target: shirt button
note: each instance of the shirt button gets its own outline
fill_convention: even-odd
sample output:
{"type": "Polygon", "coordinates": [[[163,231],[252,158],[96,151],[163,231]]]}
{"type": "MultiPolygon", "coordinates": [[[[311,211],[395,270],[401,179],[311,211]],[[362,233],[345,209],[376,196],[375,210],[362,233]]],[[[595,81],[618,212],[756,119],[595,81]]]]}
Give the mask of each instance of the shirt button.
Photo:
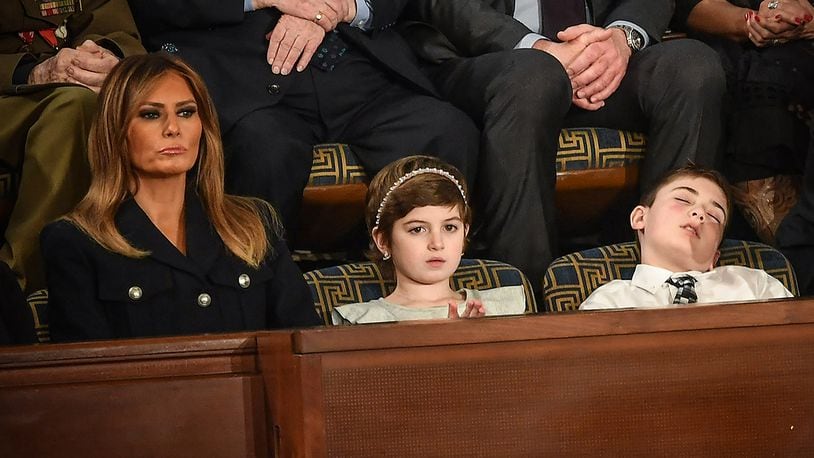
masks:
{"type": "Polygon", "coordinates": [[[207,307],[211,304],[211,300],[212,300],[210,295],[206,293],[202,293],[197,297],[197,302],[200,307],[207,307]]]}
{"type": "Polygon", "coordinates": [[[269,94],[275,95],[280,93],[280,85],[278,84],[271,84],[267,86],[267,90],[269,94]]]}
{"type": "Polygon", "coordinates": [[[128,296],[133,300],[138,300],[142,297],[143,293],[142,289],[137,286],[133,286],[129,288],[128,292],[128,296]]]}
{"type": "Polygon", "coordinates": [[[251,282],[249,275],[245,274],[241,274],[238,278],[238,282],[240,286],[241,287],[245,289],[249,287],[251,282]]]}

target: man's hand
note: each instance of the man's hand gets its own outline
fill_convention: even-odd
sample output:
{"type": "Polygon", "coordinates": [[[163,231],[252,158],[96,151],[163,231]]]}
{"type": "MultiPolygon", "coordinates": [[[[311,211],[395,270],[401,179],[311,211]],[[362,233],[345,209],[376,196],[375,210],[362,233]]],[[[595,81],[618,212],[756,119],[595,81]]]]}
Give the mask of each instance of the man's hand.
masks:
{"type": "MultiPolygon", "coordinates": [[[[628,63],[632,52],[628,46],[626,36],[622,29],[613,28],[606,31],[610,33],[606,39],[590,43],[567,67],[567,72],[571,78],[573,93],[572,102],[580,108],[593,111],[597,110],[603,106],[606,99],[612,95],[619,86],[626,73],[628,63]]],[[[576,40],[586,33],[585,27],[597,28],[592,26],[581,25],[575,27],[571,27],[559,33],[557,37],[566,42],[576,40]]]]}
{"type": "Polygon", "coordinates": [[[532,47],[550,54],[558,60],[567,72],[569,67],[575,58],[581,54],[583,50],[592,43],[607,40],[610,36],[610,31],[585,24],[574,26],[573,29],[583,32],[578,35],[575,39],[567,42],[559,43],[547,40],[538,40],[532,47]]]}
{"type": "Polygon", "coordinates": [[[340,22],[351,22],[356,15],[356,5],[355,0],[253,0],[255,9],[268,8],[272,7],[277,9],[281,12],[288,15],[311,21],[318,25],[326,32],[332,31],[340,22]]]}
{"type": "Polygon", "coordinates": [[[98,93],[104,80],[119,60],[113,53],[90,40],[86,40],[77,49],[63,48],[55,55],[34,67],[29,75],[28,82],[32,84],[40,84],[58,82],[68,82],[83,85],[98,93]]]}
{"type": "Polygon", "coordinates": [[[297,72],[304,71],[316,50],[325,37],[325,31],[318,25],[311,21],[290,15],[283,15],[270,33],[265,36],[269,41],[267,59],[272,68],[274,74],[288,75],[296,63],[297,72]]]}

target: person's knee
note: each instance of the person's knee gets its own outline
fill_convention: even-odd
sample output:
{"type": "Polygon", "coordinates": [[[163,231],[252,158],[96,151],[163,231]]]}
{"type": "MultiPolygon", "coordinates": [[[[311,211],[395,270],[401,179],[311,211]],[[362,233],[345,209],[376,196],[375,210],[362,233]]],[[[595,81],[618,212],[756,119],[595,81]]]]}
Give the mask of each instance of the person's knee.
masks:
{"type": "Polygon", "coordinates": [[[714,99],[722,97],[726,89],[726,81],[724,71],[718,54],[711,48],[700,41],[689,39],[681,39],[674,42],[665,43],[666,54],[664,61],[666,65],[662,70],[662,76],[670,78],[671,84],[666,87],[679,91],[687,97],[697,97],[703,99],[714,99]]]}
{"type": "Polygon", "coordinates": [[[569,109],[571,102],[571,83],[565,70],[559,62],[550,54],[533,49],[525,49],[508,52],[504,69],[494,83],[495,98],[501,100],[507,109],[511,109],[519,117],[535,119],[546,113],[557,113],[558,118],[569,109]]]}
{"type": "Polygon", "coordinates": [[[62,123],[81,123],[88,126],[96,111],[97,103],[97,95],[89,89],[83,87],[73,86],[54,88],[53,93],[46,99],[48,106],[44,111],[57,113],[61,118],[62,123]]]}

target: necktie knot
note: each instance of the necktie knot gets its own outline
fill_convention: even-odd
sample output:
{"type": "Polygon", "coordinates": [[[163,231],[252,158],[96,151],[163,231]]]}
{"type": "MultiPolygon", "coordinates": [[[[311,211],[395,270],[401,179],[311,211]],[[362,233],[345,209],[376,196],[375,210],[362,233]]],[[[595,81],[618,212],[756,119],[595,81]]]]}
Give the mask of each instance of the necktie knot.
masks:
{"type": "Polygon", "coordinates": [[[698,280],[689,275],[682,275],[667,279],[666,282],[676,287],[677,291],[673,303],[676,304],[682,304],[697,303],[697,295],[695,289],[695,284],[698,280]]]}

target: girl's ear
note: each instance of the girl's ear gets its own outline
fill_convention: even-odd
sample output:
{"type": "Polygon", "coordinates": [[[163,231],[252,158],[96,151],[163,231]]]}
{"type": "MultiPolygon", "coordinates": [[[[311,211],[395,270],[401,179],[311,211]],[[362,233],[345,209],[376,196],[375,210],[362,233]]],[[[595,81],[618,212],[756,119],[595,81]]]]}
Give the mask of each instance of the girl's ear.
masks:
{"type": "Polygon", "coordinates": [[[633,230],[637,231],[644,230],[647,216],[648,208],[642,205],[637,205],[632,211],[630,215],[630,225],[633,230]]]}
{"type": "Polygon", "coordinates": [[[384,233],[377,228],[374,228],[371,233],[371,237],[375,244],[377,248],[382,254],[390,252],[389,245],[387,239],[384,235],[384,233]]]}

